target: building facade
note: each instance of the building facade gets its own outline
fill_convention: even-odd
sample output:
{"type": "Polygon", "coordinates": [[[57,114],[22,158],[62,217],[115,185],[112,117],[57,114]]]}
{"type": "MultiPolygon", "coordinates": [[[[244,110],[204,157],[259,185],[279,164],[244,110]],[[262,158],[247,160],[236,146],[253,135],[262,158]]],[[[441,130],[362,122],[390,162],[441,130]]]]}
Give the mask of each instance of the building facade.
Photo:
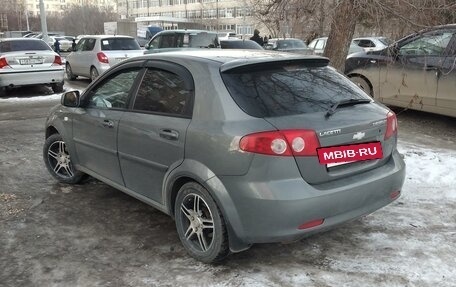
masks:
{"type": "Polygon", "coordinates": [[[117,6],[120,17],[124,19],[131,19],[143,25],[158,25],[165,29],[192,28],[197,28],[222,32],[226,31],[235,32],[239,35],[252,35],[255,28],[254,20],[247,0],[119,0],[117,6]]]}
{"type": "MultiPolygon", "coordinates": [[[[44,0],[44,3],[47,15],[59,16],[63,14],[65,10],[74,5],[79,6],[90,5],[99,7],[101,9],[112,9],[116,10],[116,0],[44,0]]],[[[35,15],[35,16],[40,14],[40,9],[39,4],[40,0],[17,0],[18,1],[22,1],[25,11],[30,15],[35,15]]]]}

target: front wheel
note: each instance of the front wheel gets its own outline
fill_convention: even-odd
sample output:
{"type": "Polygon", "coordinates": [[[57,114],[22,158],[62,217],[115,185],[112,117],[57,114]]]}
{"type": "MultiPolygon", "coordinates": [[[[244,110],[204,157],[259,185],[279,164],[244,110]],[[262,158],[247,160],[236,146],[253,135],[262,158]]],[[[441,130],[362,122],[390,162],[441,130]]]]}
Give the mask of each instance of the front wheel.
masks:
{"type": "Polygon", "coordinates": [[[69,63],[67,63],[66,66],[66,72],[68,80],[75,80],[77,76],[73,74],[72,69],[69,63]]]}
{"type": "Polygon", "coordinates": [[[46,166],[51,175],[59,181],[63,183],[74,184],[79,183],[83,179],[84,173],[76,170],[71,162],[70,155],[68,151],[66,143],[63,140],[60,134],[54,134],[46,139],[43,149],[43,158],[46,166]]]}
{"type": "Polygon", "coordinates": [[[363,90],[366,94],[372,97],[373,97],[372,89],[368,82],[368,81],[363,78],[356,76],[352,77],[351,76],[350,80],[363,90]]]}
{"type": "Polygon", "coordinates": [[[217,205],[207,190],[197,183],[191,182],[183,185],[179,191],[176,199],[174,212],[177,230],[180,239],[187,252],[194,258],[205,263],[210,263],[220,261],[226,257],[229,253],[228,240],[226,228],[224,219],[217,205]]]}

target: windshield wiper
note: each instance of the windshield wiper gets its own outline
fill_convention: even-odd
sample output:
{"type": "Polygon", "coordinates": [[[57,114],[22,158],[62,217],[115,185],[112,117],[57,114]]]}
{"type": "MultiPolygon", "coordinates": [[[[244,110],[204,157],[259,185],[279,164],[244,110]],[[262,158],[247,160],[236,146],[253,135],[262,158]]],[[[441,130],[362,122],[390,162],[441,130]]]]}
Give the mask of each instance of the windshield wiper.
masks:
{"type": "Polygon", "coordinates": [[[358,104],[367,103],[369,103],[373,100],[369,99],[358,99],[353,98],[349,99],[345,99],[337,102],[332,105],[327,111],[325,115],[327,117],[328,117],[334,114],[337,108],[341,106],[350,106],[358,104]]]}

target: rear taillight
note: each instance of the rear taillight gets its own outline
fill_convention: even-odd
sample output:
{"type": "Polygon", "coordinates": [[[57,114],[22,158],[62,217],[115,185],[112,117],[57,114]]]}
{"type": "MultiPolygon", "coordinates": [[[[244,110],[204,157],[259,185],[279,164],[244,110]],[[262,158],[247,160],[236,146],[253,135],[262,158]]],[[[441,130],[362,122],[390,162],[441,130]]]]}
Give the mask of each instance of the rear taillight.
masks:
{"type": "Polygon", "coordinates": [[[393,136],[393,135],[397,135],[398,127],[397,118],[395,113],[393,112],[389,112],[387,115],[387,127],[384,139],[386,140],[393,136]]]}
{"type": "Polygon", "coordinates": [[[98,61],[102,63],[109,63],[108,57],[102,52],[98,52],[97,55],[98,61]]]}
{"type": "Polygon", "coordinates": [[[9,66],[6,60],[6,58],[2,57],[0,57],[0,69],[5,67],[9,66]]]}
{"type": "Polygon", "coordinates": [[[242,137],[239,144],[239,148],[243,151],[268,155],[285,156],[316,156],[317,152],[316,150],[320,145],[317,137],[315,131],[311,130],[284,130],[280,131],[274,131],[255,133],[242,137]]]}
{"type": "Polygon", "coordinates": [[[53,64],[54,65],[62,65],[62,60],[60,56],[55,56],[55,58],[53,64]]]}

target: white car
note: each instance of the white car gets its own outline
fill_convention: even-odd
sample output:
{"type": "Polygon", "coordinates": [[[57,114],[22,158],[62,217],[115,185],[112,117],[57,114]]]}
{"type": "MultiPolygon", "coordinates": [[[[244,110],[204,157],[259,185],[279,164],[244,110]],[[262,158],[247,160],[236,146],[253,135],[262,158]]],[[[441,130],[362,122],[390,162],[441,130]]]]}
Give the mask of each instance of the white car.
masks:
{"type": "Polygon", "coordinates": [[[6,91],[6,87],[12,88],[17,86],[36,85],[50,85],[55,93],[63,92],[64,78],[64,67],[62,63],[62,58],[56,53],[42,40],[34,38],[7,38],[5,39],[0,39],[0,96],[5,95],[6,91]]]}
{"type": "Polygon", "coordinates": [[[357,38],[353,39],[353,42],[366,51],[375,51],[382,50],[388,46],[391,42],[388,38],[384,37],[359,37],[361,38],[357,38]]]}
{"type": "MultiPolygon", "coordinates": [[[[314,54],[317,55],[323,55],[326,44],[328,37],[320,37],[322,38],[317,38],[312,41],[308,46],[311,50],[312,49],[314,54]]],[[[365,51],[355,43],[353,40],[350,44],[348,54],[349,55],[353,53],[362,52],[365,51]]]]}
{"type": "Polygon", "coordinates": [[[50,36],[49,39],[49,45],[54,51],[55,49],[55,45],[56,40],[58,40],[60,45],[60,51],[71,51],[72,45],[72,41],[67,40],[65,37],[61,36],[50,36]]]}
{"type": "Polygon", "coordinates": [[[136,56],[141,56],[144,52],[139,45],[137,41],[133,37],[116,35],[118,36],[108,35],[95,35],[91,36],[85,36],[80,39],[77,44],[75,50],[70,53],[66,58],[66,71],[68,80],[73,80],[78,76],[90,77],[92,81],[112,66],[128,58],[136,56]]]}

